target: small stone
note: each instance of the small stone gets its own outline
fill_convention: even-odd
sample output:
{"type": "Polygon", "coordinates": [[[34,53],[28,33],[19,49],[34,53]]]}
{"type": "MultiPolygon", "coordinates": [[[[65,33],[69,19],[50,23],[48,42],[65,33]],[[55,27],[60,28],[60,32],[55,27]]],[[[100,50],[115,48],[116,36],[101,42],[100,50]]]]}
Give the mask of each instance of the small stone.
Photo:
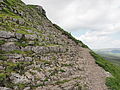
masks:
{"type": "Polygon", "coordinates": [[[25,57],[25,61],[27,62],[31,62],[32,60],[32,58],[30,57],[25,57]]]}
{"type": "Polygon", "coordinates": [[[15,54],[14,58],[17,59],[21,58],[23,56],[19,54],[15,54]]]}
{"type": "Polygon", "coordinates": [[[23,35],[19,33],[17,33],[15,34],[17,39],[21,39],[23,35]]]}
{"type": "Polygon", "coordinates": [[[0,9],[1,10],[2,10],[1,6],[0,9]]]}
{"type": "Polygon", "coordinates": [[[13,18],[12,21],[16,22],[18,20],[15,18],[13,18]]]}
{"type": "Polygon", "coordinates": [[[17,13],[21,16],[25,15],[24,14],[24,13],[25,12],[21,11],[17,13]]]}
{"type": "Polygon", "coordinates": [[[2,66],[0,66],[0,70],[4,70],[4,67],[2,66]]]}
{"type": "Polygon", "coordinates": [[[30,45],[34,45],[36,43],[33,41],[29,41],[28,44],[30,45]]]}
{"type": "Polygon", "coordinates": [[[107,72],[105,72],[107,78],[108,77],[112,77],[111,73],[107,72]]]}
{"type": "Polygon", "coordinates": [[[31,90],[30,87],[25,87],[24,90],[31,90]]]}
{"type": "Polygon", "coordinates": [[[30,80],[34,81],[34,76],[28,72],[25,72],[25,76],[29,79],[32,79],[30,80]]]}
{"type": "Polygon", "coordinates": [[[12,89],[5,87],[0,87],[0,90],[12,90],[12,89]]]}

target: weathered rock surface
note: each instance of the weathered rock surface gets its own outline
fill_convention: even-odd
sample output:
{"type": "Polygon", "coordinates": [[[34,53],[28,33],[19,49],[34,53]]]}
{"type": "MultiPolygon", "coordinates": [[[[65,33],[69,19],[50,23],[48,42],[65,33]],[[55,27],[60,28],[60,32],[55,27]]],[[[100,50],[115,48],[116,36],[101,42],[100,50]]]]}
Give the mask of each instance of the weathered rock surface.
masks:
{"type": "Polygon", "coordinates": [[[41,6],[33,5],[26,5],[22,2],[19,0],[0,0],[0,22],[0,76],[0,90],[108,90],[106,85],[105,84],[105,79],[111,75],[105,71],[100,67],[96,64],[94,58],[90,55],[89,51],[91,51],[87,48],[83,48],[86,47],[83,43],[79,41],[79,42],[75,39],[69,34],[56,25],[51,23],[48,19],[45,14],[45,12],[41,6]]]}
{"type": "Polygon", "coordinates": [[[14,42],[9,42],[7,43],[6,43],[1,46],[3,51],[11,51],[15,50],[19,50],[21,49],[17,46],[16,46],[14,42]]]}

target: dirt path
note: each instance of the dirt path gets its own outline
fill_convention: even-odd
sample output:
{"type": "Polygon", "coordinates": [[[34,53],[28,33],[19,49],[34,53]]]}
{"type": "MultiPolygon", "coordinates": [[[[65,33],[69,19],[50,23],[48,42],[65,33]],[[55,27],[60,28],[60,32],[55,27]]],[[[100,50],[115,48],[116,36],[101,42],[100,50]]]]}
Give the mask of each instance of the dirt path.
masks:
{"type": "Polygon", "coordinates": [[[89,90],[108,90],[106,85],[105,84],[106,75],[104,69],[100,67],[95,63],[95,59],[91,56],[88,49],[83,49],[79,52],[82,52],[80,53],[82,57],[83,56],[84,67],[85,69],[85,73],[84,73],[86,77],[86,82],[87,82],[89,86],[89,90]]]}

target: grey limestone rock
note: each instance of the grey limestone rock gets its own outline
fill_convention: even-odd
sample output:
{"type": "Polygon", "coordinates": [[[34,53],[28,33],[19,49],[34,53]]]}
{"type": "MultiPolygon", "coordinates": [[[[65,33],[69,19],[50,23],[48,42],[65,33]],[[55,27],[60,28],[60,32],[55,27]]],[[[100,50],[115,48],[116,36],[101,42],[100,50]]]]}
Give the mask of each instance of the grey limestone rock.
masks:
{"type": "Polygon", "coordinates": [[[4,70],[4,67],[2,66],[0,66],[0,70],[4,70]]]}
{"type": "Polygon", "coordinates": [[[17,19],[16,18],[12,18],[12,21],[17,22],[17,19]]]}
{"type": "Polygon", "coordinates": [[[26,76],[22,76],[16,73],[12,73],[10,78],[12,81],[12,82],[16,84],[21,83],[25,83],[23,84],[28,83],[31,81],[29,80],[28,80],[26,76]]]}
{"type": "Polygon", "coordinates": [[[24,90],[31,90],[30,87],[25,87],[24,90]]]}
{"type": "Polygon", "coordinates": [[[16,33],[15,35],[17,39],[21,39],[23,35],[24,34],[16,33]]]}
{"type": "Polygon", "coordinates": [[[33,41],[29,41],[28,44],[30,45],[34,45],[36,43],[33,41]]]}
{"type": "Polygon", "coordinates": [[[19,59],[23,57],[22,56],[21,54],[15,54],[14,57],[15,59],[19,59]]]}
{"type": "Polygon", "coordinates": [[[21,50],[24,51],[32,51],[34,46],[25,46],[27,47],[22,47],[21,50]]]}
{"type": "Polygon", "coordinates": [[[2,10],[2,7],[0,7],[0,10],[2,10]]]}
{"type": "Polygon", "coordinates": [[[12,90],[12,89],[5,87],[0,87],[0,90],[12,90]]]}
{"type": "Polygon", "coordinates": [[[33,51],[36,53],[42,53],[44,49],[44,47],[36,46],[37,47],[33,47],[32,50],[33,51]]]}
{"type": "Polygon", "coordinates": [[[3,2],[3,0],[0,0],[0,2],[3,2]]]}
{"type": "Polygon", "coordinates": [[[44,9],[43,10],[42,6],[38,6],[36,7],[41,14],[46,15],[46,13],[44,9]]]}
{"type": "Polygon", "coordinates": [[[18,41],[18,40],[14,38],[10,38],[6,40],[9,42],[14,42],[18,41]]]}
{"type": "Polygon", "coordinates": [[[16,46],[14,42],[10,42],[3,44],[1,47],[3,51],[10,51],[19,50],[21,49],[17,46],[16,46]]]}
{"type": "Polygon", "coordinates": [[[36,34],[31,34],[33,35],[30,34],[29,34],[25,35],[26,40],[27,39],[34,40],[38,37],[37,36],[36,34]]]}
{"type": "Polygon", "coordinates": [[[0,37],[3,38],[8,38],[15,37],[14,33],[12,32],[8,32],[10,31],[6,32],[8,31],[0,31],[0,37]]]}
{"type": "Polygon", "coordinates": [[[18,13],[21,17],[22,15],[23,17],[24,13],[23,11],[19,11],[18,13]]]}
{"type": "Polygon", "coordinates": [[[27,62],[31,62],[32,60],[32,58],[30,57],[25,57],[25,61],[27,62]]]}

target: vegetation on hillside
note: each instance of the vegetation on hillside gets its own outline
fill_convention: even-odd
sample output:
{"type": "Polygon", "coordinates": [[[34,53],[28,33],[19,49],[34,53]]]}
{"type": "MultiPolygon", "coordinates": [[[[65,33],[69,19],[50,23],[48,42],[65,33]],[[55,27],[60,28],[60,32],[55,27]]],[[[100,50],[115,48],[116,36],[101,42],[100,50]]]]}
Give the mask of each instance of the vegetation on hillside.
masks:
{"type": "Polygon", "coordinates": [[[106,81],[106,85],[112,90],[120,90],[120,66],[117,66],[106,60],[93,52],[90,52],[91,54],[95,59],[97,64],[102,67],[107,71],[111,73],[112,75],[112,77],[108,77],[106,81]]]}
{"type": "Polygon", "coordinates": [[[102,49],[98,50],[95,50],[95,54],[96,53],[101,56],[107,60],[112,62],[113,63],[117,65],[120,65],[120,53],[118,52],[120,52],[119,48],[115,49],[104,49],[100,50],[102,49]]]}
{"type": "Polygon", "coordinates": [[[84,48],[88,48],[88,46],[83,43],[79,40],[78,40],[75,38],[69,33],[58,26],[59,25],[54,24],[52,25],[56,27],[54,28],[56,28],[62,32],[62,34],[63,34],[67,36],[68,36],[68,38],[73,40],[73,42],[74,40],[76,44],[82,44],[80,45],[84,48]]]}
{"type": "Polygon", "coordinates": [[[118,56],[106,54],[96,53],[98,54],[107,60],[113,63],[113,64],[120,65],[120,57],[118,56]]]}

